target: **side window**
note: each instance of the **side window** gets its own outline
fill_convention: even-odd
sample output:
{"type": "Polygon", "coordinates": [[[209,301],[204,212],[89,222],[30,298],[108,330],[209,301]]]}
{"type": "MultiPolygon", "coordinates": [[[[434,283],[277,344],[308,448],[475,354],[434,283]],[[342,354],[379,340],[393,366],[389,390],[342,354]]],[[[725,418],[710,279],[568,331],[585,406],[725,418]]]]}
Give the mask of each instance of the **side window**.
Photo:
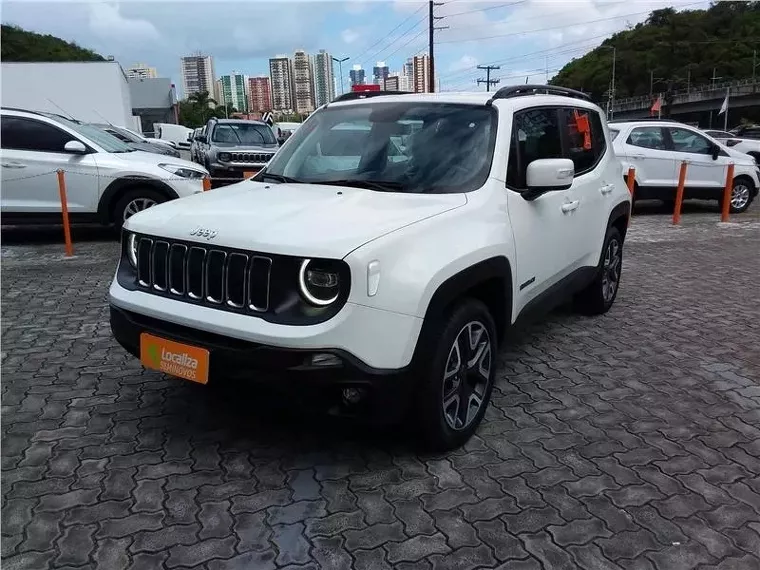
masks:
{"type": "Polygon", "coordinates": [[[598,113],[586,109],[572,108],[566,108],[561,110],[561,118],[566,138],[566,146],[564,156],[573,161],[575,174],[577,176],[590,171],[594,168],[600,158],[604,153],[606,145],[602,124],[598,113]]]}
{"type": "Polygon", "coordinates": [[[43,152],[64,152],[65,143],[76,139],[67,133],[53,126],[29,118],[3,116],[1,131],[2,148],[43,152]]]}
{"type": "Polygon", "coordinates": [[[516,112],[514,116],[506,180],[508,186],[517,189],[526,189],[526,173],[528,164],[537,159],[552,158],[563,158],[562,148],[558,123],[558,108],[546,108],[531,109],[516,112]]]}
{"type": "Polygon", "coordinates": [[[631,145],[639,147],[660,150],[667,150],[662,129],[659,127],[638,127],[633,129],[626,142],[631,145]]]}
{"type": "Polygon", "coordinates": [[[693,131],[681,128],[672,127],[668,129],[673,143],[673,151],[682,152],[711,155],[713,143],[701,135],[693,131]]]}

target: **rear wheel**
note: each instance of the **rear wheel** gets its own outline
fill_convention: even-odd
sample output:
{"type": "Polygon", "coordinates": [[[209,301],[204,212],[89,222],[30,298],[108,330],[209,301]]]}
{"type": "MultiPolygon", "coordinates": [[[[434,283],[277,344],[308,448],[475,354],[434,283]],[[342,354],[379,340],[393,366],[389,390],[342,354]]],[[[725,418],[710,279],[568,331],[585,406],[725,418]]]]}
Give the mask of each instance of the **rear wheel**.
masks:
{"type": "Polygon", "coordinates": [[[120,229],[126,220],[139,212],[154,206],[167,200],[166,196],[156,190],[145,188],[139,189],[129,190],[115,203],[112,214],[112,219],[116,228],[120,229]]]}
{"type": "Polygon", "coordinates": [[[444,319],[438,341],[431,347],[432,353],[426,365],[415,407],[416,419],[427,447],[437,450],[448,450],[461,446],[472,436],[483,418],[489,402],[494,381],[497,349],[495,324],[487,307],[479,300],[467,299],[458,304],[444,319]]]}
{"type": "Polygon", "coordinates": [[[583,314],[590,315],[597,315],[606,313],[611,307],[616,297],[619,287],[622,269],[622,251],[623,243],[622,236],[616,227],[610,227],[607,231],[601,257],[594,280],[583,290],[577,294],[574,301],[576,309],[583,314]]]}

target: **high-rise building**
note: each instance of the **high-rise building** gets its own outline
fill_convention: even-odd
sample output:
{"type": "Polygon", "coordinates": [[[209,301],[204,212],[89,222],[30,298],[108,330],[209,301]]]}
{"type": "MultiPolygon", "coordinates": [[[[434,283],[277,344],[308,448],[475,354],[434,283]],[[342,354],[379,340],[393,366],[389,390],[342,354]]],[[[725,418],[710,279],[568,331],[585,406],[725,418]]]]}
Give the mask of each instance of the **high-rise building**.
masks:
{"type": "Polygon", "coordinates": [[[269,60],[270,68],[270,76],[272,96],[272,106],[273,110],[290,113],[295,109],[294,100],[293,77],[291,61],[287,56],[281,55],[269,60]]]}
{"type": "Polygon", "coordinates": [[[421,56],[414,56],[413,61],[413,89],[415,93],[430,92],[430,82],[429,55],[423,55],[421,56]]]}
{"type": "Polygon", "coordinates": [[[389,75],[389,69],[385,62],[377,62],[376,66],[373,69],[373,83],[382,86],[385,80],[389,75]]]}
{"type": "Polygon", "coordinates": [[[248,113],[248,101],[246,85],[246,77],[242,74],[234,72],[228,75],[224,75],[220,78],[222,85],[222,100],[224,104],[233,106],[239,112],[248,113]]]}
{"type": "Polygon", "coordinates": [[[365,85],[365,72],[360,65],[353,65],[352,69],[349,73],[351,86],[358,85],[365,85]]]}
{"type": "Polygon", "coordinates": [[[295,111],[300,114],[307,114],[315,111],[313,71],[311,59],[308,53],[303,50],[298,50],[294,52],[293,65],[293,78],[295,105],[295,111]]]}
{"type": "Polygon", "coordinates": [[[150,67],[142,63],[138,63],[126,69],[125,73],[129,79],[140,79],[157,78],[158,76],[157,71],[155,67],[150,67]]]}
{"type": "Polygon", "coordinates": [[[181,70],[184,96],[187,97],[198,92],[206,92],[212,96],[214,89],[215,74],[213,60],[212,56],[201,55],[201,53],[181,58],[181,70]]]}
{"type": "Polygon", "coordinates": [[[315,101],[317,108],[335,99],[335,80],[333,62],[331,55],[324,50],[320,50],[314,57],[314,73],[315,101]]]}
{"type": "Polygon", "coordinates": [[[249,112],[260,113],[272,110],[271,86],[269,77],[265,76],[250,77],[248,81],[249,104],[248,108],[249,112]]]}
{"type": "Polygon", "coordinates": [[[400,77],[397,75],[389,75],[383,82],[382,89],[388,91],[400,91],[400,77]]]}
{"type": "Polygon", "coordinates": [[[219,104],[223,104],[224,100],[223,95],[223,88],[221,79],[215,79],[214,84],[213,99],[219,104]]]}

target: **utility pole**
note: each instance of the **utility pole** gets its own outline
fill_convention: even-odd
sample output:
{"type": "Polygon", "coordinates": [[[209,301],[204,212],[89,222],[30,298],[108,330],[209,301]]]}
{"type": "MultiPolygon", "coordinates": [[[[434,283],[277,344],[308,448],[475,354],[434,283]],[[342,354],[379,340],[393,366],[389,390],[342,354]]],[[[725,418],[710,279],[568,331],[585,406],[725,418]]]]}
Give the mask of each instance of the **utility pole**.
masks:
{"type": "Polygon", "coordinates": [[[486,91],[490,91],[490,86],[498,84],[500,81],[500,79],[491,79],[491,70],[499,70],[501,66],[490,65],[482,66],[478,64],[477,69],[484,70],[486,71],[486,78],[485,80],[481,78],[477,79],[478,86],[482,83],[486,83],[486,91]]]}
{"type": "Polygon", "coordinates": [[[434,23],[438,20],[443,19],[443,17],[436,17],[434,14],[434,7],[442,5],[444,4],[441,2],[434,2],[433,0],[429,0],[428,4],[429,10],[429,92],[435,92],[435,75],[434,52],[434,32],[437,30],[447,29],[449,26],[441,27],[436,27],[434,23]]]}
{"type": "Polygon", "coordinates": [[[718,79],[722,79],[722,77],[720,77],[716,76],[716,68],[714,68],[713,73],[713,75],[711,79],[711,85],[714,90],[715,86],[715,81],[718,79]]]}
{"type": "Polygon", "coordinates": [[[752,76],[752,80],[754,84],[756,77],[756,71],[758,67],[760,64],[757,63],[757,50],[753,50],[753,55],[752,76]]]}
{"type": "Polygon", "coordinates": [[[613,46],[612,76],[611,81],[611,92],[610,96],[611,102],[609,116],[611,120],[614,116],[614,112],[615,96],[616,86],[615,82],[616,78],[616,47],[613,46]]]}

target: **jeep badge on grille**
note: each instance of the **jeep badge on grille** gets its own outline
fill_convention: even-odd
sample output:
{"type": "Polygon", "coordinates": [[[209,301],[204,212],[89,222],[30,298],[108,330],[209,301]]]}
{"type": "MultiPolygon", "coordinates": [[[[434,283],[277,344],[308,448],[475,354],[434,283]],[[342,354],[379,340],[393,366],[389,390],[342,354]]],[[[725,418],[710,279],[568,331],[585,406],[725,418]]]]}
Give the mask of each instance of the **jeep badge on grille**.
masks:
{"type": "Polygon", "coordinates": [[[200,226],[190,231],[190,236],[196,236],[205,238],[208,240],[210,240],[217,236],[218,233],[217,230],[213,230],[206,228],[200,227],[200,226]]]}

